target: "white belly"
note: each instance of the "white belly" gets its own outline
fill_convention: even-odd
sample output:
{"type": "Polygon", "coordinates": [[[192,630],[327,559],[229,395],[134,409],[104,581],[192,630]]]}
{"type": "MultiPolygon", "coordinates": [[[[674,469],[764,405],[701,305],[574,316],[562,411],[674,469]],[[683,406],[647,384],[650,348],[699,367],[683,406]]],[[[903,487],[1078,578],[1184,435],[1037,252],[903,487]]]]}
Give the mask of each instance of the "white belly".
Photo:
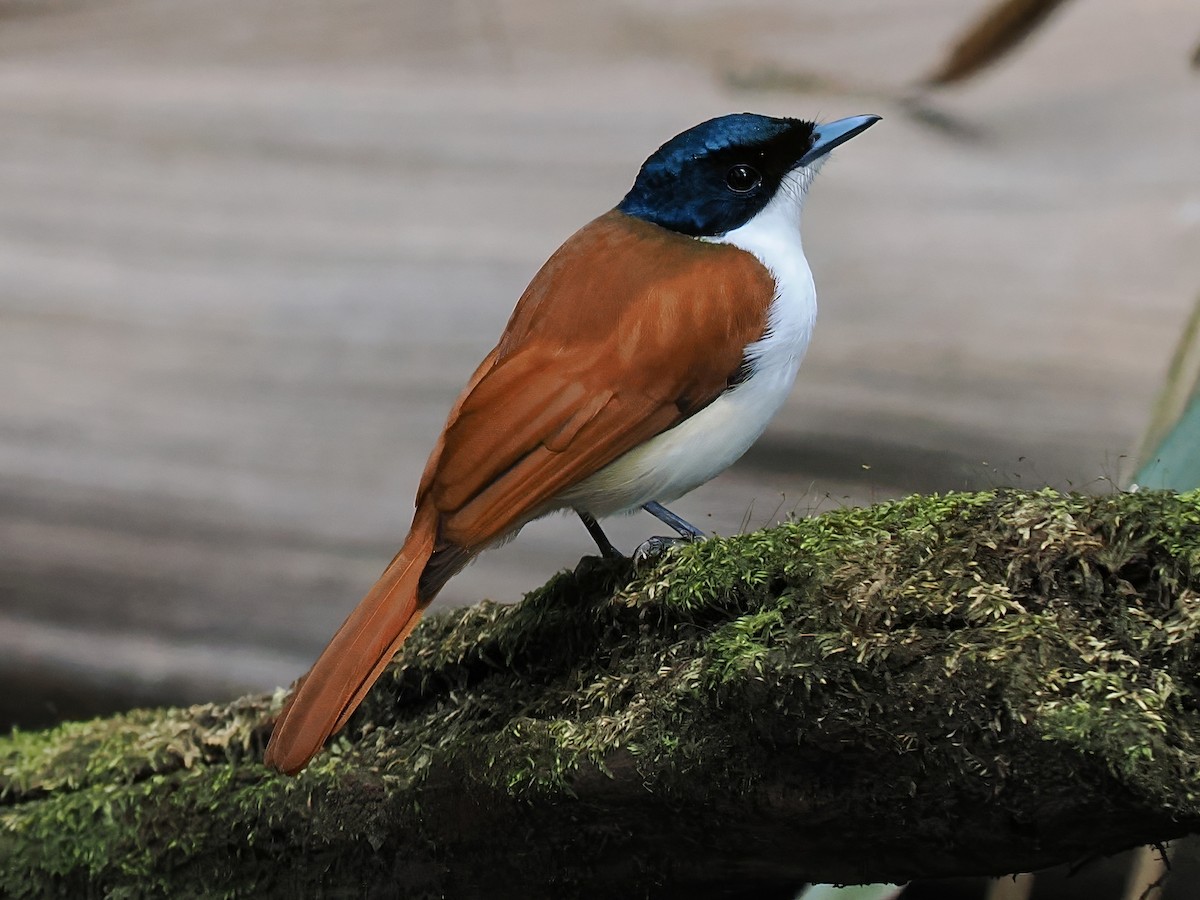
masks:
{"type": "Polygon", "coordinates": [[[617,459],[558,498],[559,507],[572,507],[600,516],[633,510],[650,501],[670,502],[716,476],[744,454],[759,437],[786,400],[811,337],[817,311],[814,282],[801,246],[799,226],[800,203],[811,174],[803,170],[793,175],[798,181],[794,190],[780,189],[770,204],[745,225],[714,241],[731,244],[755,255],[773,275],[777,286],[764,337],[745,349],[753,371],[749,378],[691,417],[617,459]]]}
{"type": "Polygon", "coordinates": [[[629,452],[578,485],[561,498],[564,505],[587,511],[598,517],[634,510],[651,501],[668,503],[710,480],[740,458],[761,435],[786,398],[794,381],[796,366],[789,371],[776,371],[757,374],[720,397],[690,418],[629,452]]]}

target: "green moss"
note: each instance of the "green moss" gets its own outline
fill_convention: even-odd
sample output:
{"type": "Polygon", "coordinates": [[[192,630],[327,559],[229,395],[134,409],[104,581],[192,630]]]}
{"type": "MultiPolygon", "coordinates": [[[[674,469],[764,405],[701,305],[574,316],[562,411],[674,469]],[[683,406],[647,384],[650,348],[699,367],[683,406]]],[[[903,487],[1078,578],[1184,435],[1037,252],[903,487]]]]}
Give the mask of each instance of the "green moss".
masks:
{"type": "MultiPolygon", "coordinates": [[[[1081,784],[1130,797],[1179,821],[1200,819],[1197,634],[1200,630],[1200,493],[1080,495],[994,491],[910,498],[863,509],[844,509],[755,533],[679,547],[646,568],[588,559],[511,607],[487,603],[433,617],[420,628],[340,738],[298,779],[279,779],[257,764],[279,696],[183,710],[146,711],[0,740],[0,895],[23,896],[80,891],[178,895],[185,878],[214,895],[252,896],[314,883],[359,885],[386,874],[395,859],[418,860],[437,894],[474,836],[456,819],[448,839],[437,813],[450,785],[469,793],[481,819],[513,802],[539,822],[627,781],[638,787],[630,808],[701,809],[836,772],[842,807],[872,811],[871,829],[899,816],[945,816],[945,807],[923,808],[947,784],[956,798],[1037,797],[1036,803],[1069,804],[1081,784]],[[1056,772],[1044,772],[1046,753],[1055,754],[1056,772]],[[871,776],[883,766],[890,774],[885,786],[871,776]]],[[[574,845],[572,860],[593,852],[574,845]]]]}

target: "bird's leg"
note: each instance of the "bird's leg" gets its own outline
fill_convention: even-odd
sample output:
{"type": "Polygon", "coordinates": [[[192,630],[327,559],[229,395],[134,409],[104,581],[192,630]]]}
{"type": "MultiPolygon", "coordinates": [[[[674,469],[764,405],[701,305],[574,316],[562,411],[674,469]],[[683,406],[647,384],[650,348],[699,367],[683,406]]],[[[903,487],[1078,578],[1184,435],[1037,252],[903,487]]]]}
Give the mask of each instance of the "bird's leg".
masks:
{"type": "Polygon", "coordinates": [[[704,532],[672,512],[657,502],[652,501],[643,505],[643,509],[672,528],[683,538],[687,540],[697,540],[702,539],[706,536],[704,532]]]}
{"type": "Polygon", "coordinates": [[[581,520],[598,547],[603,557],[609,559],[621,559],[625,558],[608,539],[595,517],[588,513],[580,510],[576,510],[581,520]]]}
{"type": "Polygon", "coordinates": [[[646,503],[642,508],[669,526],[679,534],[678,538],[658,536],[649,538],[638,547],[634,555],[635,561],[643,561],[660,555],[675,544],[703,539],[706,534],[657,502],[646,503]]]}

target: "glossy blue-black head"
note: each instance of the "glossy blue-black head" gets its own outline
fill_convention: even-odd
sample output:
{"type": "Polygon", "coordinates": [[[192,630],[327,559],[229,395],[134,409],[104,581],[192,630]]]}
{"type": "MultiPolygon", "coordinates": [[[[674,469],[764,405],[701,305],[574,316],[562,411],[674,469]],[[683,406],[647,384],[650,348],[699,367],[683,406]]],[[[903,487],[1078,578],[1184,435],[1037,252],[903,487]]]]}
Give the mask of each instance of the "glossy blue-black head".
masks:
{"type": "Polygon", "coordinates": [[[815,162],[837,146],[879,121],[879,116],[860,116],[821,125],[808,121],[743,113],[714,118],[675,136],[644,162],[633,187],[617,208],[627,214],[693,237],[721,236],[748,222],[769,203],[790,171],[815,162]]]}

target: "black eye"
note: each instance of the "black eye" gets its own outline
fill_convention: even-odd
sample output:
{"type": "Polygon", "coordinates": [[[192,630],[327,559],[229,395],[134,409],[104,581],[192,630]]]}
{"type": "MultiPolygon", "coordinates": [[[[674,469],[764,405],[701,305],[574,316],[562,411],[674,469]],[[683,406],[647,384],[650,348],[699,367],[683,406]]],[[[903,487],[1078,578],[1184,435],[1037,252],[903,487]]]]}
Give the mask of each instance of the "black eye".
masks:
{"type": "Polygon", "coordinates": [[[737,193],[746,193],[751,191],[759,185],[762,179],[760,173],[753,167],[743,164],[739,164],[732,167],[726,175],[726,183],[728,188],[737,193]]]}

